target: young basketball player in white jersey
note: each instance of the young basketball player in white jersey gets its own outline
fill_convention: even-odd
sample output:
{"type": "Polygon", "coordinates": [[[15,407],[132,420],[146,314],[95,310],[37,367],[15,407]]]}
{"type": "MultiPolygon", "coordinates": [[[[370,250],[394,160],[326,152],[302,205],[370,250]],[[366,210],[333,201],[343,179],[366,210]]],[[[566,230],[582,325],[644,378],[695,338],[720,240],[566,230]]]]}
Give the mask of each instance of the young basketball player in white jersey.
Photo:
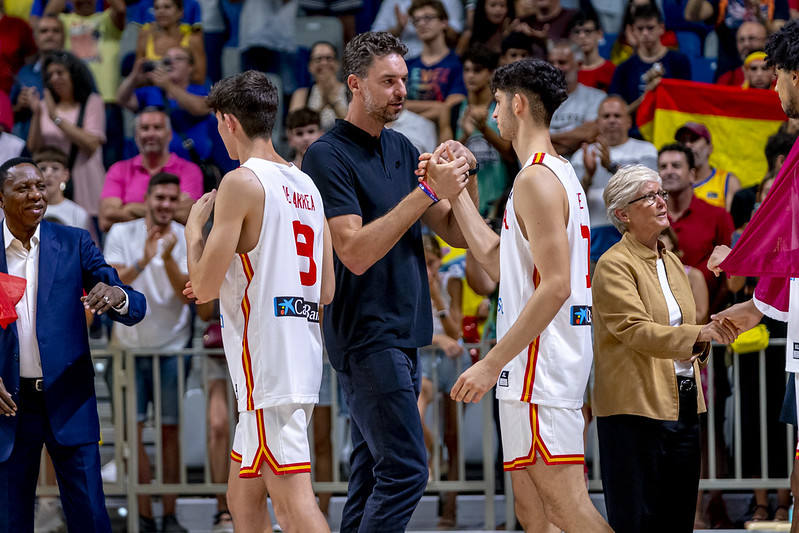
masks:
{"type": "MultiPolygon", "coordinates": [[[[582,403],[592,361],[590,280],[588,270],[590,242],[589,219],[584,192],[569,162],[558,156],[550,141],[549,126],[552,114],[567,97],[565,80],[559,70],[544,61],[522,60],[497,69],[491,84],[498,104],[494,113],[502,138],[511,141],[523,167],[515,179],[506,207],[500,238],[496,236],[462,194],[453,204],[454,213],[472,252],[493,279],[500,281],[497,320],[498,343],[484,358],[461,375],[450,393],[455,401],[478,402],[491,387],[497,384],[505,470],[511,471],[517,515],[526,531],[606,532],[611,530],[589,499],[584,480],[582,403]]],[[[440,148],[428,162],[427,173],[440,172],[440,148]]]]}
{"type": "Polygon", "coordinates": [[[218,130],[232,159],[241,161],[241,167],[225,175],[217,192],[206,193],[192,208],[186,224],[190,284],[186,292],[201,302],[220,298],[223,344],[238,403],[239,421],[235,432],[228,486],[228,502],[236,531],[262,533],[268,521],[266,494],[270,494],[278,521],[286,532],[311,532],[330,531],[312,492],[307,426],[318,397],[322,368],[322,350],[319,317],[321,306],[330,302],[334,289],[332,247],[320,195],[311,179],[276,153],[270,139],[277,109],[277,91],[264,74],[251,70],[216,83],[206,100],[218,119],[218,130]],[[202,229],[215,205],[214,223],[206,242],[202,238],[202,229]]]}

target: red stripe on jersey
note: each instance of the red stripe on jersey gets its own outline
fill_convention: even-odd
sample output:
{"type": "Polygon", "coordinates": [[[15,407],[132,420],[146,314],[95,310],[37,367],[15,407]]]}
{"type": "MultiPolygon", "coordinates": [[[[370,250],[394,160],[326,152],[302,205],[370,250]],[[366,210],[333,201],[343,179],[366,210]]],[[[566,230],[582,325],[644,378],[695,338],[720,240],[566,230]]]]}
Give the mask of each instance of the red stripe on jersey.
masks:
{"type": "Polygon", "coordinates": [[[239,254],[243,269],[247,282],[242,300],[241,307],[244,318],[244,324],[242,342],[242,365],[245,376],[247,399],[247,410],[254,410],[253,394],[254,382],[251,357],[248,339],[248,329],[251,305],[248,296],[248,290],[254,275],[253,269],[251,263],[247,254],[239,254]]]}

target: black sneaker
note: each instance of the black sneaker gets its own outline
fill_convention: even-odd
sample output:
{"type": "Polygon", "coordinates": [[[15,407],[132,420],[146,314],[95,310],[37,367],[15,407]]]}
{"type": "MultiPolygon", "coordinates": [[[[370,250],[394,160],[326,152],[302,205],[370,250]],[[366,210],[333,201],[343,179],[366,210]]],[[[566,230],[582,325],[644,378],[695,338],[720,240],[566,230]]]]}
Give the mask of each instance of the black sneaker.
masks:
{"type": "Polygon", "coordinates": [[[139,529],[140,533],[158,533],[158,529],[156,525],[155,520],[152,518],[139,515],[139,529]]]}
{"type": "Polygon", "coordinates": [[[228,510],[223,510],[216,513],[214,517],[212,533],[233,533],[234,529],[231,515],[228,510]]]}
{"type": "Polygon", "coordinates": [[[188,530],[182,527],[173,513],[168,515],[164,515],[162,523],[162,527],[161,532],[174,533],[188,533],[188,530]]]}

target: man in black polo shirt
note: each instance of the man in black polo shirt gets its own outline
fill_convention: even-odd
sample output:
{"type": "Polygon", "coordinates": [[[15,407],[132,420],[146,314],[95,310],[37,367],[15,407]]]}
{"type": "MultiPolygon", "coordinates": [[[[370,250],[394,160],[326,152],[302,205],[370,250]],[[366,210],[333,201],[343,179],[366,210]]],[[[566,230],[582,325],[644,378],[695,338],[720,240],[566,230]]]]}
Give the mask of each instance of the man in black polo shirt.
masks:
{"type": "Polygon", "coordinates": [[[408,71],[403,58],[408,49],[390,33],[372,32],[356,36],[346,47],[343,60],[347,86],[353,95],[345,118],[307,150],[302,169],[313,178],[322,195],[335,249],[336,295],[324,314],[325,341],[332,365],[338,371],[351,413],[353,450],[348,495],[341,522],[341,532],[403,531],[426,487],[428,475],[425,445],[417,405],[421,377],[416,348],[430,344],[432,335],[431,305],[421,235],[420,219],[453,246],[466,246],[446,198],[455,198],[466,185],[477,206],[476,180],[468,177],[477,164],[473,155],[459,143],[450,143],[453,155],[449,170],[456,179],[418,183],[415,174],[419,154],[406,137],[383,126],[397,118],[405,103],[408,71]]]}

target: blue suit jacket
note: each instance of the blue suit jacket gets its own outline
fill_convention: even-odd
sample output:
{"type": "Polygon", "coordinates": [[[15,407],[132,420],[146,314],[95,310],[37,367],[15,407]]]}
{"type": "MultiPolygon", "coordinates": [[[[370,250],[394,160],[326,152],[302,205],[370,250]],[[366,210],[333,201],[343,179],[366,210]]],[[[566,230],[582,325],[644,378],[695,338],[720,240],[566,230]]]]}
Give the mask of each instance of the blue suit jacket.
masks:
{"type": "MultiPolygon", "coordinates": [[[[36,330],[42,365],[47,414],[55,439],[62,445],[71,446],[99,441],[99,423],[94,386],[94,371],[90,353],[84,307],[80,299],[85,289],[87,293],[99,282],[122,287],[127,292],[129,305],[128,313],[123,316],[112,311],[107,313],[112,319],[129,326],[141,321],[145,314],[146,302],[143,295],[122,284],[116,271],[106,263],[101,253],[85,230],[41,221],[40,228],[36,330]]],[[[19,345],[16,322],[4,329],[0,329],[0,375],[7,390],[12,394],[14,402],[19,405],[19,345]]],[[[7,460],[13,448],[17,417],[0,416],[0,462],[7,460]]],[[[0,271],[7,273],[4,236],[0,230],[0,271]]]]}

